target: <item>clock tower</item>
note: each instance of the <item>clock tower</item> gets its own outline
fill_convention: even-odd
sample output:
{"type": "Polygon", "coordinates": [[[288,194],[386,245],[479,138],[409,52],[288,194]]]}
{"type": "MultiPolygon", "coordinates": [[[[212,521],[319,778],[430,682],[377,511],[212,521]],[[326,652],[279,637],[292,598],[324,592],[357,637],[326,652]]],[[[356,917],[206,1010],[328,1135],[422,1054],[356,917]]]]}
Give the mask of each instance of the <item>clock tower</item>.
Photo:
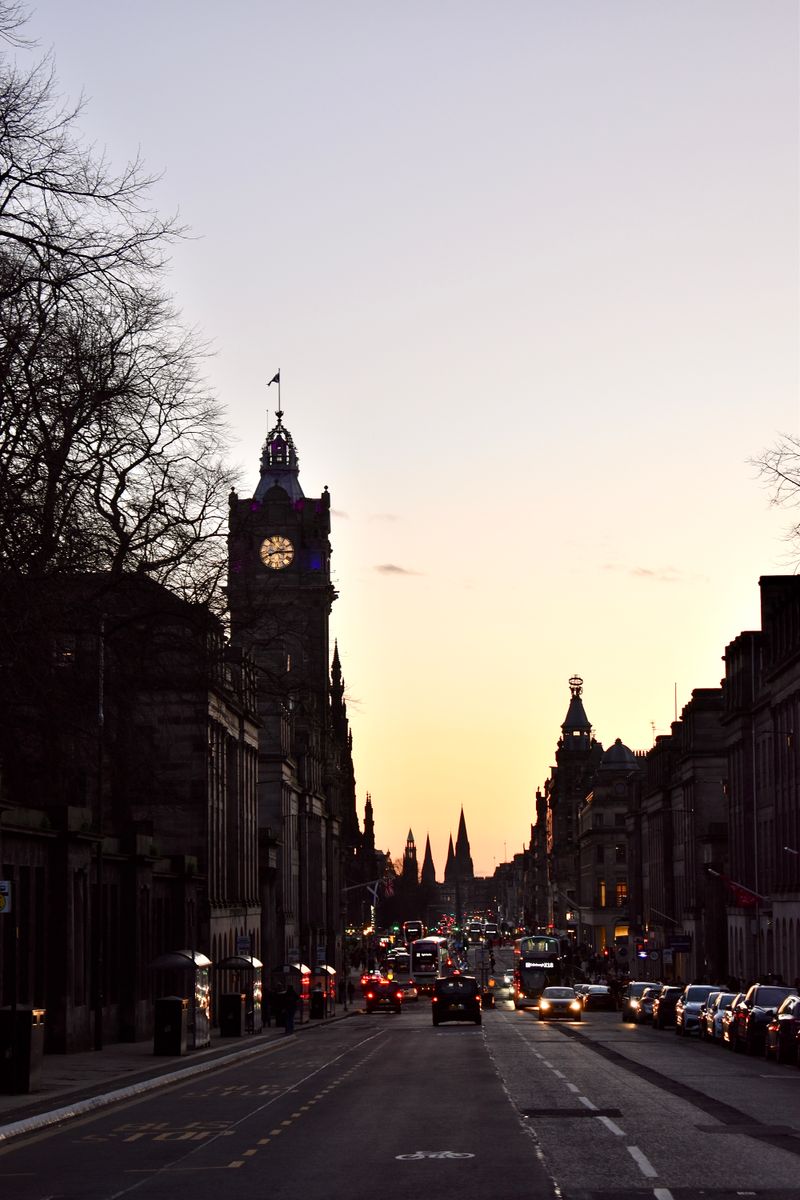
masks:
{"type": "Polygon", "coordinates": [[[330,498],[326,487],[318,498],[306,497],[300,484],[297,452],[280,410],[263,446],[259,482],[251,499],[230,495],[228,567],[228,598],[232,644],[248,651],[257,664],[259,717],[258,818],[261,852],[262,949],[268,969],[298,960],[311,966],[337,960],[340,901],[340,800],[328,785],[331,758],[335,756],[330,723],[329,616],[336,594],[330,579],[330,498]]]}

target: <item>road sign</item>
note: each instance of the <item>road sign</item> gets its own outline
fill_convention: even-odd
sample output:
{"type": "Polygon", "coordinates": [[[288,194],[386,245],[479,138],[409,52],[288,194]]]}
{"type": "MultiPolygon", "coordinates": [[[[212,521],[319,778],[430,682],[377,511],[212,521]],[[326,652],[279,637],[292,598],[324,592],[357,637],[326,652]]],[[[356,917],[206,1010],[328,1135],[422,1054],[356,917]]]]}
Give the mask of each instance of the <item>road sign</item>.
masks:
{"type": "Polygon", "coordinates": [[[692,938],[691,934],[675,934],[667,936],[666,941],[667,946],[675,952],[690,953],[692,946],[692,938]]]}
{"type": "Polygon", "coordinates": [[[660,955],[660,951],[655,949],[650,951],[648,956],[650,960],[654,961],[658,960],[660,955]]]}
{"type": "Polygon", "coordinates": [[[321,965],[325,963],[326,959],[326,944],[318,944],[316,947],[316,959],[317,965],[321,965]]]}
{"type": "Polygon", "coordinates": [[[236,950],[237,954],[244,954],[249,955],[251,952],[251,940],[250,935],[237,935],[236,940],[236,950]]]}
{"type": "Polygon", "coordinates": [[[0,914],[9,914],[12,910],[12,885],[10,881],[0,881],[0,914]]]}

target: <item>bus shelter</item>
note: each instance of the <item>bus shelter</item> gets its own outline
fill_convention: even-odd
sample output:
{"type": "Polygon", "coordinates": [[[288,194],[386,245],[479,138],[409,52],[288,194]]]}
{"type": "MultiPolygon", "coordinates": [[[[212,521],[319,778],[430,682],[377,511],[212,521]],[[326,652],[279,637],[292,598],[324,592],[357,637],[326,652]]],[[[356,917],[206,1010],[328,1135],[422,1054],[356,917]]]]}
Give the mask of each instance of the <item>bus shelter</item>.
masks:
{"type": "Polygon", "coordinates": [[[317,968],[312,981],[311,1003],[314,1004],[314,997],[322,993],[322,1012],[316,1014],[322,1016],[331,1016],[335,1014],[336,992],[336,969],[328,964],[320,964],[317,968]]]}
{"type": "Polygon", "coordinates": [[[220,989],[220,993],[239,992],[245,994],[245,1032],[250,1033],[260,1033],[263,1026],[263,984],[262,975],[263,963],[251,954],[235,954],[221,960],[215,964],[216,971],[223,973],[220,989]]]}
{"type": "Polygon", "coordinates": [[[273,969],[270,975],[269,1002],[271,1011],[278,1025],[284,1025],[284,998],[290,984],[297,995],[296,1022],[300,1024],[309,1010],[311,987],[311,969],[303,963],[289,963],[273,969]]]}
{"type": "Polygon", "coordinates": [[[198,1049],[210,1045],[211,1013],[210,990],[210,968],[213,962],[203,953],[196,950],[183,949],[165,953],[151,962],[150,968],[157,972],[156,989],[158,995],[183,997],[188,1000],[187,1045],[189,1049],[198,1049]]]}

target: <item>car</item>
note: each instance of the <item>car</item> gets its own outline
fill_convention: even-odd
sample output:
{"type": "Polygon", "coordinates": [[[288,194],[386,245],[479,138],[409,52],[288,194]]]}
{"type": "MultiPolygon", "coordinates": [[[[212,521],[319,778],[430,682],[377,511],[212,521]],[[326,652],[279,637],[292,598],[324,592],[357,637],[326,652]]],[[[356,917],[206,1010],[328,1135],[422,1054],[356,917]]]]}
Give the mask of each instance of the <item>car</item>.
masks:
{"type": "Polygon", "coordinates": [[[732,1040],[735,1035],[735,1014],[737,1006],[744,998],[745,992],[737,992],[730,1003],[723,1012],[720,1022],[722,1034],[722,1043],[732,1050],[732,1040]]]}
{"type": "Polygon", "coordinates": [[[488,981],[488,986],[495,1001],[502,1000],[513,1000],[513,977],[507,973],[490,975],[488,981]]]}
{"type": "Polygon", "coordinates": [[[727,991],[718,993],[707,1001],[701,1019],[701,1035],[705,1040],[722,1043],[723,1039],[723,1022],[725,1014],[730,1011],[731,1005],[737,1000],[738,994],[727,991]]]}
{"type": "Polygon", "coordinates": [[[653,1029],[663,1029],[675,1023],[675,1007],[683,992],[683,987],[674,985],[663,985],[659,991],[653,1003],[652,1023],[653,1029]]]}
{"type": "Polygon", "coordinates": [[[785,1062],[800,1066],[800,996],[792,995],[786,997],[779,1007],[775,1016],[767,1024],[765,1034],[764,1054],[767,1059],[774,1057],[776,1063],[785,1062]]]}
{"type": "Polygon", "coordinates": [[[755,984],[750,987],[742,1000],[738,1002],[733,1011],[733,1018],[730,1030],[729,1047],[735,1052],[744,1051],[751,1054],[763,1052],[767,1026],[776,1014],[778,1009],[787,996],[798,994],[798,990],[792,987],[764,984],[755,984]]]}
{"type": "Polygon", "coordinates": [[[477,979],[473,976],[458,973],[439,978],[434,981],[431,1001],[433,1026],[447,1021],[469,1021],[481,1025],[481,992],[477,979]]]}
{"type": "Polygon", "coordinates": [[[372,1013],[383,1010],[388,1010],[399,1014],[402,1008],[403,990],[400,985],[389,979],[380,978],[371,980],[364,988],[363,994],[367,1013],[372,1013]]]}
{"type": "Polygon", "coordinates": [[[700,1040],[706,1040],[707,1034],[707,1016],[712,1009],[717,997],[723,992],[719,991],[714,991],[709,993],[701,1005],[698,1014],[698,1036],[700,1040]]]}
{"type": "Polygon", "coordinates": [[[578,998],[582,1003],[585,996],[589,989],[592,985],[587,982],[581,982],[573,984],[573,990],[578,998]]]}
{"type": "Polygon", "coordinates": [[[621,1021],[631,1023],[635,1021],[640,999],[645,989],[654,986],[662,986],[652,981],[631,981],[624,988],[621,1001],[621,1021]]]}
{"type": "Polygon", "coordinates": [[[691,984],[686,986],[682,994],[678,999],[675,1008],[675,1033],[679,1036],[687,1036],[699,1030],[699,1019],[700,1009],[712,992],[718,992],[725,989],[719,984],[691,984]]]}
{"type": "Polygon", "coordinates": [[[594,1009],[615,1010],[616,1006],[613,994],[607,985],[587,985],[585,991],[578,998],[582,1003],[584,1011],[594,1009]]]}
{"type": "Polygon", "coordinates": [[[581,1020],[582,1004],[571,987],[557,987],[553,986],[544,988],[540,996],[538,1010],[538,1017],[540,1021],[559,1018],[564,1018],[577,1021],[581,1020]]]}
{"type": "Polygon", "coordinates": [[[644,1024],[652,1021],[653,1009],[655,1001],[661,989],[660,985],[656,985],[644,989],[638,1001],[638,1006],[635,1012],[635,1023],[644,1024]]]}

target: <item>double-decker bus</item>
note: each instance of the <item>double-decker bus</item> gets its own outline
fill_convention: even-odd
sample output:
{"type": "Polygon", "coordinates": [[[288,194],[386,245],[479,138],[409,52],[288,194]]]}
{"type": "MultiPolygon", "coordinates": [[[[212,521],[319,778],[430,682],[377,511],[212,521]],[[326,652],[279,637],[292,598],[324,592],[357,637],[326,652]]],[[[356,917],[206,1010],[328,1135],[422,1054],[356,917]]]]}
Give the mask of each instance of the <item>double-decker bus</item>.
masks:
{"type": "Polygon", "coordinates": [[[567,984],[567,961],[563,955],[560,938],[554,936],[535,934],[516,939],[514,943],[514,1000],[516,1008],[538,1007],[539,999],[545,987],[567,984]]]}
{"type": "Polygon", "coordinates": [[[424,923],[420,920],[408,920],[403,923],[403,939],[407,946],[415,940],[426,937],[426,929],[424,923]]]}
{"type": "Polygon", "coordinates": [[[420,994],[432,994],[434,980],[447,974],[451,967],[451,963],[447,938],[442,936],[428,936],[411,942],[410,955],[411,975],[420,994]]]}

